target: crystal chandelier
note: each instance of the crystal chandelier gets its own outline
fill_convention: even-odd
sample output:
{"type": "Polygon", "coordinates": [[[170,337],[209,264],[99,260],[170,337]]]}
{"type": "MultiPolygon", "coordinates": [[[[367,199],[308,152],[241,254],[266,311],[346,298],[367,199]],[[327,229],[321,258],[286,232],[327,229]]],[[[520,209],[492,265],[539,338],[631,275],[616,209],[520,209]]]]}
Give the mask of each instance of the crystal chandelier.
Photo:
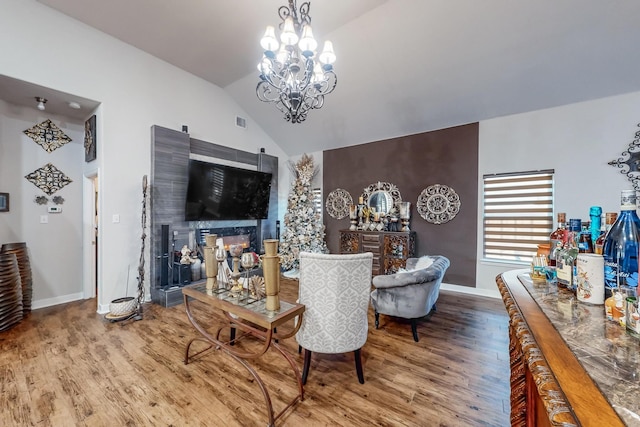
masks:
{"type": "Polygon", "coordinates": [[[303,2],[298,12],[295,0],[289,0],[289,5],[280,7],[277,12],[282,20],[279,26],[281,32],[280,37],[281,45],[276,38],[274,26],[268,26],[260,43],[265,52],[259,65],[260,79],[256,89],[257,96],[261,101],[274,103],[279,110],[284,113],[284,119],[292,123],[302,123],[306,118],[309,110],[313,108],[318,109],[324,105],[324,96],[334,90],[337,80],[332,65],[336,58],[331,41],[325,41],[323,52],[316,56],[317,41],[313,37],[311,26],[311,17],[309,16],[310,2],[303,2]]]}

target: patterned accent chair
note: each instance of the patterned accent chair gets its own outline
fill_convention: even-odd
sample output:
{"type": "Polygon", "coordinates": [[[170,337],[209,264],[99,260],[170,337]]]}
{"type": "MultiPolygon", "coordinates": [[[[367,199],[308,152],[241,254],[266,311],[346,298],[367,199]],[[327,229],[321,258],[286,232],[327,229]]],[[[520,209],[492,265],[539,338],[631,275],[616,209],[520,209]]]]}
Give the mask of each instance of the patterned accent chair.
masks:
{"type": "Polygon", "coordinates": [[[450,262],[446,257],[438,255],[434,256],[408,259],[406,265],[406,270],[394,274],[375,276],[372,281],[375,289],[371,294],[371,302],[375,311],[375,328],[379,327],[379,313],[391,316],[410,319],[414,341],[418,342],[417,327],[417,320],[436,310],[435,304],[438,298],[440,285],[450,262]],[[423,268],[420,264],[427,265],[423,268]]]}
{"type": "Polygon", "coordinates": [[[302,380],[305,385],[313,352],[334,354],[354,351],[357,375],[360,383],[364,384],[364,379],[361,358],[361,349],[367,340],[369,297],[371,285],[373,253],[369,253],[337,255],[301,252],[299,258],[299,303],[304,304],[306,308],[300,328],[296,335],[296,339],[300,347],[305,349],[302,380]]]}

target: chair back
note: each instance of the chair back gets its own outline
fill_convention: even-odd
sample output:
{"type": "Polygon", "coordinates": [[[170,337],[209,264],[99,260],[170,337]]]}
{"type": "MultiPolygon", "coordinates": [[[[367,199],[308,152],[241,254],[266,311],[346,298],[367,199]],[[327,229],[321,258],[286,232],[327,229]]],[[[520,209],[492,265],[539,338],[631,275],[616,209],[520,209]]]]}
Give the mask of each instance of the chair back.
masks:
{"type": "Polygon", "coordinates": [[[322,353],[344,353],[360,349],[367,340],[368,328],[368,309],[371,286],[373,253],[351,254],[325,254],[301,252],[299,258],[299,302],[306,307],[301,326],[296,336],[298,343],[307,350],[322,353]]]}

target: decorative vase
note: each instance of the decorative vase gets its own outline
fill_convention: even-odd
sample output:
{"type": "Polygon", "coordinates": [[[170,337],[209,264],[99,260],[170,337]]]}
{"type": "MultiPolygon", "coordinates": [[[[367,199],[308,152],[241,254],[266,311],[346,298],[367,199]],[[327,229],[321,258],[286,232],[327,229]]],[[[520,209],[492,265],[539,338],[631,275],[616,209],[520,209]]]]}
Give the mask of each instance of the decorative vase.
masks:
{"type": "Polygon", "coordinates": [[[276,256],[277,256],[279,240],[275,239],[268,239],[263,241],[263,243],[265,250],[265,256],[269,257],[276,256]]]}
{"type": "Polygon", "coordinates": [[[261,257],[262,261],[265,284],[266,301],[265,308],[270,311],[276,311],[280,309],[279,295],[280,265],[280,258],[277,254],[279,241],[275,239],[271,239],[269,240],[264,240],[265,254],[261,257]]]}
{"type": "Polygon", "coordinates": [[[216,257],[217,248],[216,243],[217,239],[217,235],[213,234],[213,235],[205,235],[205,241],[204,254],[205,260],[204,260],[206,279],[207,277],[206,288],[210,290],[217,287],[218,264],[216,257]]]}
{"type": "Polygon", "coordinates": [[[197,281],[201,279],[200,272],[201,274],[201,261],[200,259],[196,257],[192,262],[190,267],[191,271],[191,281],[193,282],[197,281]]]}

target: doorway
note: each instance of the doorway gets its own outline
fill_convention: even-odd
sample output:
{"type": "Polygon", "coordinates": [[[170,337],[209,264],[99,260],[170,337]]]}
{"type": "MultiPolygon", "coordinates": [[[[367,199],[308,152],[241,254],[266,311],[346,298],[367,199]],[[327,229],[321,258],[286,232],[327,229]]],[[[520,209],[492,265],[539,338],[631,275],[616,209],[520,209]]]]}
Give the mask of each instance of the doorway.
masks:
{"type": "Polygon", "coordinates": [[[83,254],[84,260],[83,264],[85,267],[83,273],[83,296],[85,299],[96,298],[96,310],[100,312],[99,265],[100,267],[99,220],[99,171],[93,171],[84,175],[83,186],[83,254]]]}

